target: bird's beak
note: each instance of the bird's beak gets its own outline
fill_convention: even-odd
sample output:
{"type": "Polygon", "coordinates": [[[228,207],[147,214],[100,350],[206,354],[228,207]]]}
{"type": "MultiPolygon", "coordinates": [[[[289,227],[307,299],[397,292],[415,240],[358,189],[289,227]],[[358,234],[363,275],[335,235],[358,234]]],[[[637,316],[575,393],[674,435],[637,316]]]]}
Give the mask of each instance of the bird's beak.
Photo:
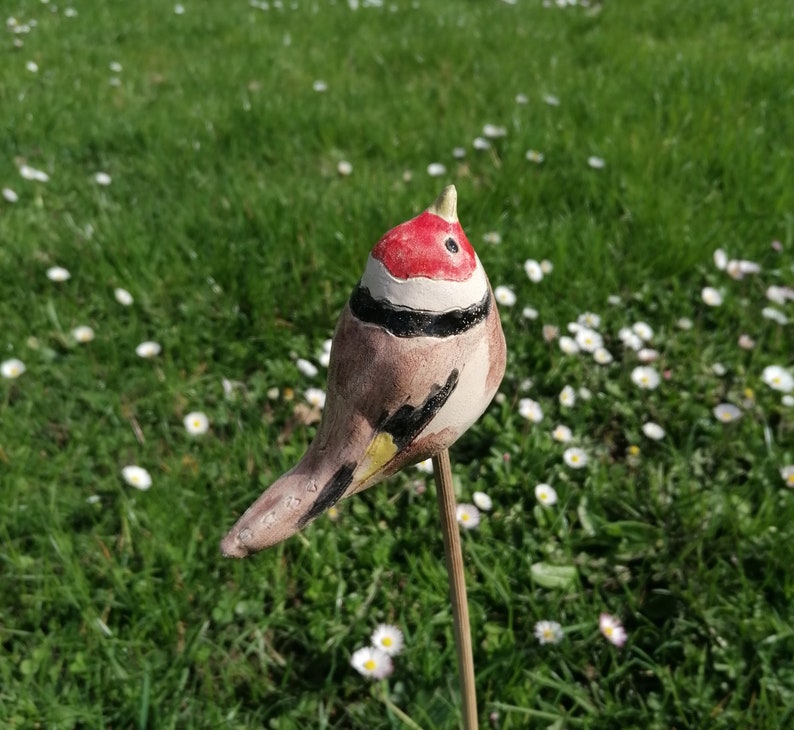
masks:
{"type": "Polygon", "coordinates": [[[454,185],[448,185],[442,191],[436,200],[427,210],[427,211],[440,217],[450,224],[458,223],[457,208],[457,192],[454,185]]]}

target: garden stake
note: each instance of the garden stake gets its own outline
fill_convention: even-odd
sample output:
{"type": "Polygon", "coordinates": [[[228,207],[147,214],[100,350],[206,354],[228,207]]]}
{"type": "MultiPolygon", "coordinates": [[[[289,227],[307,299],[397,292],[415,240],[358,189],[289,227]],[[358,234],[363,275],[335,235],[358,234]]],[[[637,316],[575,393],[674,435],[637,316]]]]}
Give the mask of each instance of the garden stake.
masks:
{"type": "Polygon", "coordinates": [[[447,567],[454,626],[454,631],[463,707],[464,726],[465,730],[478,730],[478,721],[476,703],[476,689],[469,618],[462,553],[456,513],[456,501],[453,486],[449,452],[445,449],[432,459],[447,567]]]}

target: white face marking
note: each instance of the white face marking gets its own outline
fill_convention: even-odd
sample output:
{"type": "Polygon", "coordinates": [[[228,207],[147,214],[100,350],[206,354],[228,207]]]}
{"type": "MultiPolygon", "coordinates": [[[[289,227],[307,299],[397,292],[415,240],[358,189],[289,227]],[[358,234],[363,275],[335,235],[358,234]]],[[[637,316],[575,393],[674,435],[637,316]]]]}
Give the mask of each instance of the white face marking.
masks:
{"type": "Polygon", "coordinates": [[[422,277],[415,277],[404,280],[392,276],[381,262],[370,255],[360,284],[369,290],[370,294],[377,300],[385,300],[393,304],[426,311],[441,312],[465,308],[480,302],[488,289],[488,281],[480,261],[476,257],[476,268],[470,278],[461,282],[438,280],[422,277]]]}

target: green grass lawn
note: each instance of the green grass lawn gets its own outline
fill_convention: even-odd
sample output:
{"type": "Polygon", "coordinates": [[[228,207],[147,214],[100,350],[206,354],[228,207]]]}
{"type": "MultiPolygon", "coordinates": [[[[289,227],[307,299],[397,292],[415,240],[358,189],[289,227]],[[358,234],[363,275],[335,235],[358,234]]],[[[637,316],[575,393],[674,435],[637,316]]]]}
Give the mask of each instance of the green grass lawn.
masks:
{"type": "Polygon", "coordinates": [[[0,380],[0,726],[11,728],[404,728],[458,728],[460,715],[451,615],[432,478],[415,468],[350,500],[294,538],[246,561],[223,560],[218,541],[255,496],[300,457],[315,431],[304,409],[306,388],[324,386],[324,374],[305,376],[295,360],[319,362],[322,346],[380,234],[424,209],[448,182],[458,186],[460,219],[495,286],[509,287],[517,300],[500,308],[509,350],[507,374],[495,403],[451,451],[460,502],[484,490],[494,504],[463,536],[482,728],[747,728],[777,730],[794,724],[794,475],[794,409],[784,373],[770,386],[770,365],[792,369],[794,303],[772,287],[794,286],[794,8],[789,0],[717,3],[652,0],[559,8],[537,0],[216,2],[142,2],[10,0],[3,4],[0,60],[0,361],[22,360],[25,373],[0,380]],[[406,637],[388,680],[373,683],[351,668],[350,659],[379,623],[395,624],[406,637]],[[544,326],[566,327],[586,311],[599,315],[598,331],[613,362],[599,365],[591,353],[567,354],[544,326]],[[640,321],[651,327],[657,388],[635,385],[641,357],[619,335],[640,321]],[[717,248],[761,267],[739,279],[714,264],[717,248]],[[629,637],[619,648],[598,632],[601,612],[620,618],[629,637]],[[122,468],[133,463],[149,471],[152,488],[139,491],[122,480],[122,468]],[[207,414],[211,429],[201,437],[188,435],[182,420],[190,410],[207,414]],[[560,643],[540,643],[533,632],[542,619],[562,626],[560,643]],[[526,260],[549,261],[554,269],[537,283],[524,272],[526,260]],[[739,419],[723,424],[712,410],[722,402],[738,406],[739,419]],[[572,470],[562,456],[568,447],[582,448],[588,464],[572,470]],[[558,502],[543,506],[534,493],[539,482],[553,486],[558,502]],[[135,346],[150,339],[163,347],[151,360],[137,356],[135,346]],[[525,418],[529,398],[545,413],[537,424],[525,418]],[[92,326],[94,341],[79,344],[71,330],[92,326]],[[572,429],[570,444],[553,439],[558,423],[572,429]],[[719,307],[704,302],[704,286],[722,294],[719,307]],[[47,279],[53,265],[70,271],[66,282],[47,279]],[[644,435],[648,421],[665,430],[659,441],[644,435]],[[566,385],[577,395],[572,407],[559,401],[566,385]],[[129,307],[115,300],[116,287],[133,295],[129,307]]]}

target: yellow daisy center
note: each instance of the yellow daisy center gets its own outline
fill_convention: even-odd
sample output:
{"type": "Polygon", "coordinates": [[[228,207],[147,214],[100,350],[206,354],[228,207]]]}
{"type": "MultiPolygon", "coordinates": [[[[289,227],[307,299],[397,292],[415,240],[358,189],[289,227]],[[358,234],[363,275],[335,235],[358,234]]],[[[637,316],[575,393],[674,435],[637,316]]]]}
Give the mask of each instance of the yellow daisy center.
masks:
{"type": "Polygon", "coordinates": [[[630,455],[635,456],[639,455],[640,451],[640,448],[636,445],[630,445],[628,449],[630,455]]]}
{"type": "Polygon", "coordinates": [[[368,659],[368,660],[364,662],[364,668],[369,671],[374,671],[376,668],[376,662],[372,659],[368,659]]]}
{"type": "Polygon", "coordinates": [[[393,643],[391,637],[386,636],[382,638],[381,642],[384,646],[389,647],[391,647],[393,643]]]}

